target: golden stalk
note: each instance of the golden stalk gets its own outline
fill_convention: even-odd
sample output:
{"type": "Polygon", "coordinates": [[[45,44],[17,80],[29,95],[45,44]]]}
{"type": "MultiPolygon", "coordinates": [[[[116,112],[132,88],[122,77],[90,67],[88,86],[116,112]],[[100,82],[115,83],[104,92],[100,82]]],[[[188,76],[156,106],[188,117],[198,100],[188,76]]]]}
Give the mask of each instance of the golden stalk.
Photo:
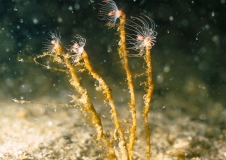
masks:
{"type": "Polygon", "coordinates": [[[100,116],[97,113],[91,101],[86,89],[81,85],[80,80],[77,75],[75,69],[68,59],[64,52],[63,51],[61,46],[59,44],[58,48],[59,47],[56,51],[57,54],[62,55],[63,55],[64,59],[64,62],[69,70],[69,72],[68,72],[71,77],[70,83],[81,96],[80,102],[82,102],[85,108],[84,108],[86,112],[90,113],[92,116],[92,123],[95,127],[97,131],[97,139],[102,139],[103,142],[106,147],[109,151],[108,156],[112,159],[116,159],[116,156],[111,144],[107,139],[104,133],[103,132],[103,126],[101,122],[100,116]]]}
{"type": "Polygon", "coordinates": [[[146,53],[144,57],[144,59],[146,63],[147,67],[145,72],[147,77],[147,83],[145,83],[147,88],[146,90],[147,92],[144,96],[144,103],[143,116],[145,128],[145,139],[147,143],[146,159],[149,160],[150,160],[151,152],[151,134],[149,125],[148,120],[148,115],[150,107],[150,103],[152,98],[152,94],[154,89],[154,85],[152,77],[152,68],[151,57],[150,46],[146,46],[146,53]]]}
{"type": "Polygon", "coordinates": [[[95,79],[98,81],[100,86],[99,86],[108,101],[110,106],[111,106],[111,112],[116,129],[119,134],[119,138],[120,142],[119,148],[122,149],[122,153],[124,157],[128,157],[128,151],[125,138],[124,137],[122,129],[119,121],[118,114],[116,110],[116,109],[112,96],[110,88],[108,86],[99,74],[95,71],[93,69],[88,58],[88,55],[86,51],[84,50],[82,54],[82,57],[84,61],[85,66],[89,72],[93,77],[95,79]]]}
{"type": "Polygon", "coordinates": [[[125,34],[126,36],[125,30],[125,26],[126,14],[121,11],[120,23],[118,29],[120,36],[119,46],[120,46],[118,50],[119,52],[120,58],[124,59],[123,60],[123,66],[126,73],[127,81],[130,94],[130,104],[129,102],[131,117],[132,115],[132,125],[130,130],[129,145],[128,143],[129,156],[131,160],[132,158],[133,152],[132,154],[134,144],[135,142],[136,136],[135,136],[137,120],[136,119],[136,105],[134,88],[131,71],[130,72],[128,58],[126,47],[126,41],[125,34]]]}

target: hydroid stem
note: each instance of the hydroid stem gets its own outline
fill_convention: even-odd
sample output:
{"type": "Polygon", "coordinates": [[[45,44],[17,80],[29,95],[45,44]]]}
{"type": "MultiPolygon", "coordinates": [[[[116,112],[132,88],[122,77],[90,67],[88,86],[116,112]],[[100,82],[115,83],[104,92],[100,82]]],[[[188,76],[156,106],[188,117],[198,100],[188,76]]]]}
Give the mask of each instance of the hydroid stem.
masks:
{"type": "Polygon", "coordinates": [[[149,160],[150,160],[151,150],[151,134],[149,125],[148,120],[148,115],[150,107],[150,103],[152,98],[152,94],[154,89],[154,85],[152,75],[152,66],[151,57],[150,46],[146,46],[146,53],[144,57],[144,59],[147,65],[145,73],[146,73],[147,79],[146,83],[145,83],[147,88],[146,89],[147,93],[144,96],[144,103],[143,116],[145,128],[145,140],[147,143],[146,159],[149,160]]]}
{"type": "Polygon", "coordinates": [[[130,104],[129,102],[131,117],[132,115],[132,125],[130,130],[129,145],[128,143],[129,156],[131,160],[132,158],[133,153],[132,153],[136,137],[135,135],[136,129],[137,120],[136,117],[136,105],[134,88],[131,71],[130,72],[129,65],[127,52],[126,45],[126,38],[125,26],[126,14],[121,11],[120,23],[118,29],[120,36],[119,47],[118,51],[119,51],[120,58],[124,59],[123,60],[123,66],[126,73],[127,81],[128,86],[130,95],[130,104]]]}
{"type": "Polygon", "coordinates": [[[123,156],[128,158],[128,151],[126,143],[123,132],[121,126],[119,122],[118,114],[116,110],[116,109],[112,96],[110,88],[108,86],[99,74],[95,71],[93,69],[88,58],[88,55],[86,51],[84,50],[82,54],[82,57],[84,61],[85,66],[89,72],[93,77],[95,79],[98,81],[100,86],[99,86],[108,101],[110,106],[111,106],[111,112],[113,119],[113,121],[115,125],[115,127],[119,134],[119,138],[120,142],[119,148],[121,149],[123,156]]]}
{"type": "Polygon", "coordinates": [[[86,112],[91,114],[92,119],[92,123],[96,129],[97,131],[97,139],[102,139],[103,142],[105,146],[109,151],[108,155],[110,159],[116,159],[116,156],[111,143],[108,141],[103,131],[103,126],[100,117],[97,113],[91,101],[86,89],[81,85],[80,80],[77,75],[74,67],[70,62],[66,55],[65,54],[62,50],[56,54],[62,54],[64,58],[64,62],[69,70],[68,73],[71,77],[70,83],[74,88],[81,96],[80,101],[84,106],[84,108],[86,112]]]}

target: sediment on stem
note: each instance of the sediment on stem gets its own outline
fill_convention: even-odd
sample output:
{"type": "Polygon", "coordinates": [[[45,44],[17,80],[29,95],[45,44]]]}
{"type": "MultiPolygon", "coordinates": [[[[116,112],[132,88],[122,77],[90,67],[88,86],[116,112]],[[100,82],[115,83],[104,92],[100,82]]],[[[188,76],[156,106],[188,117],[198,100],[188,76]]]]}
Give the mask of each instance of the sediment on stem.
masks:
{"type": "Polygon", "coordinates": [[[126,48],[126,35],[125,28],[126,14],[121,11],[120,24],[119,22],[118,30],[120,38],[119,42],[119,46],[118,50],[120,58],[122,59],[122,64],[124,69],[126,73],[127,83],[130,95],[130,104],[129,102],[130,111],[132,119],[132,123],[130,131],[129,142],[128,147],[130,160],[132,157],[133,153],[132,153],[136,137],[136,134],[135,136],[137,122],[136,115],[136,107],[135,94],[134,87],[133,83],[132,74],[129,67],[128,54],[128,52],[126,48]]]}

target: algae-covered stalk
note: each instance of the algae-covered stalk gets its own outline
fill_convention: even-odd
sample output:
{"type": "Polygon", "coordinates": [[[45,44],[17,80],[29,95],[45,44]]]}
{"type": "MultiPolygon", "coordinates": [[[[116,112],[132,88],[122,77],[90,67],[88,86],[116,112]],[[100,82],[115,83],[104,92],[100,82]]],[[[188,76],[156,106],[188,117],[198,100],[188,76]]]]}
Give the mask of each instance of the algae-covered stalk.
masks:
{"type": "Polygon", "coordinates": [[[144,59],[146,63],[146,67],[145,74],[147,78],[145,83],[145,88],[146,94],[142,97],[144,97],[144,99],[143,118],[145,127],[145,137],[147,144],[146,159],[148,160],[150,159],[151,147],[151,141],[150,143],[151,137],[150,139],[151,134],[149,125],[148,120],[148,113],[150,109],[150,102],[152,98],[152,94],[154,89],[154,85],[152,75],[152,69],[151,54],[150,50],[154,44],[156,38],[157,32],[153,30],[155,30],[155,25],[154,21],[147,16],[143,14],[142,13],[140,17],[133,17],[133,20],[128,20],[128,22],[126,26],[127,29],[133,33],[127,34],[127,36],[128,44],[132,46],[129,48],[135,50],[139,52],[138,54],[130,54],[130,56],[139,57],[144,57],[144,59]]]}
{"type": "Polygon", "coordinates": [[[129,66],[128,56],[127,54],[128,52],[126,48],[126,38],[125,25],[126,15],[123,11],[119,10],[117,6],[114,1],[110,0],[106,0],[108,1],[104,1],[105,3],[101,5],[100,13],[99,15],[103,20],[107,20],[107,24],[106,25],[111,28],[115,26],[115,23],[118,18],[120,18],[120,22],[118,26],[118,30],[120,38],[119,43],[119,47],[118,49],[119,55],[122,60],[122,64],[124,69],[126,73],[127,81],[128,86],[130,95],[130,104],[129,102],[131,116],[132,118],[132,123],[130,131],[129,143],[128,145],[129,159],[133,159],[132,158],[133,153],[132,153],[136,137],[136,134],[135,136],[137,122],[136,115],[136,107],[135,94],[132,76],[129,66]]]}

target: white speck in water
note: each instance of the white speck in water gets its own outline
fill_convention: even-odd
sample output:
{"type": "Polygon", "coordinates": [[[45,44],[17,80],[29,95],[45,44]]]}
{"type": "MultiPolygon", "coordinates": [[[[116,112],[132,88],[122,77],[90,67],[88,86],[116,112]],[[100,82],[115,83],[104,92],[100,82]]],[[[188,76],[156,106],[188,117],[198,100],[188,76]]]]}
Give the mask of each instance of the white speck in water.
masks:
{"type": "Polygon", "coordinates": [[[21,59],[18,58],[19,63],[20,62],[23,62],[25,60],[21,59]]]}
{"type": "Polygon", "coordinates": [[[212,38],[213,43],[214,42],[218,42],[219,40],[219,36],[218,35],[214,35],[212,38]]]}
{"type": "Polygon", "coordinates": [[[80,9],[80,5],[77,3],[76,2],[74,6],[75,10],[79,10],[80,9]]]}
{"type": "Polygon", "coordinates": [[[163,69],[163,71],[167,73],[168,72],[170,71],[170,66],[166,65],[163,69]]]}
{"type": "Polygon", "coordinates": [[[106,51],[111,52],[112,52],[112,49],[110,45],[108,45],[108,50],[106,51]]]}
{"type": "Polygon", "coordinates": [[[64,22],[62,21],[64,20],[60,17],[58,17],[57,21],[60,23],[64,22]]]}
{"type": "Polygon", "coordinates": [[[164,80],[164,77],[162,73],[159,73],[157,76],[157,83],[161,84],[164,80]]]}
{"type": "Polygon", "coordinates": [[[33,21],[34,24],[37,24],[38,23],[38,19],[36,18],[34,18],[33,21]]]}
{"type": "Polygon", "coordinates": [[[205,26],[205,29],[210,29],[210,27],[207,23],[205,26]]]}
{"type": "Polygon", "coordinates": [[[213,12],[211,14],[213,18],[215,15],[215,13],[213,12]]]}
{"type": "Polygon", "coordinates": [[[196,36],[196,40],[198,40],[198,36],[204,29],[204,27],[202,27],[202,30],[198,32],[196,36]]]}
{"type": "Polygon", "coordinates": [[[67,8],[72,11],[74,9],[72,8],[74,7],[70,6],[67,8]]]}
{"type": "Polygon", "coordinates": [[[216,44],[215,45],[219,46],[220,42],[219,35],[215,35],[212,37],[212,41],[216,44]]]}
{"type": "Polygon", "coordinates": [[[171,21],[173,21],[174,17],[173,19],[173,16],[170,16],[169,19],[171,21]]]}

